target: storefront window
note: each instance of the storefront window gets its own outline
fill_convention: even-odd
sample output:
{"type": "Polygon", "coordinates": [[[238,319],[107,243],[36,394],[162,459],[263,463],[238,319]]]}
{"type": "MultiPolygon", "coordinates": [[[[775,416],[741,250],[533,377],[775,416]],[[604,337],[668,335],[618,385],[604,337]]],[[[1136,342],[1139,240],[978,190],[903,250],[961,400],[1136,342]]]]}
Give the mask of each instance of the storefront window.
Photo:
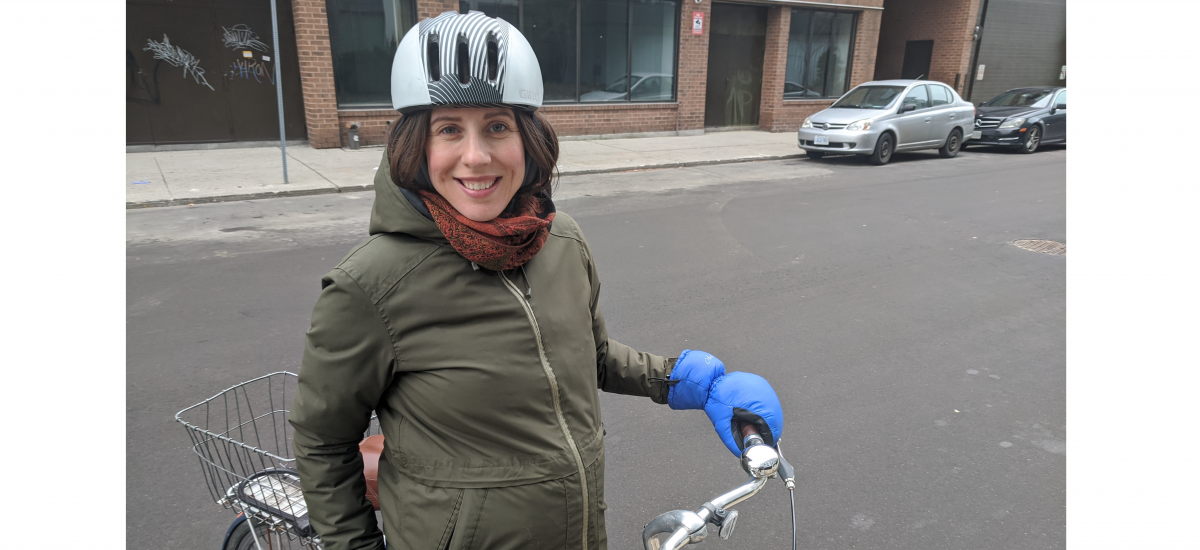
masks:
{"type": "Polygon", "coordinates": [[[628,41],[628,0],[582,0],[580,53],[580,92],[582,101],[624,101],[629,90],[629,78],[627,73],[628,41]]]}
{"type": "Polygon", "coordinates": [[[460,11],[481,11],[489,16],[502,18],[518,27],[531,44],[541,67],[547,102],[586,102],[672,101],[675,97],[675,74],[680,3],[676,0],[511,0],[504,1],[460,0],[460,11]],[[516,13],[520,16],[511,20],[505,13],[516,13]]]}
{"type": "Polygon", "coordinates": [[[519,16],[520,12],[519,5],[519,0],[470,0],[460,1],[461,11],[480,11],[503,20],[514,26],[519,26],[520,22],[519,16]]]}
{"type": "Polygon", "coordinates": [[[636,101],[670,101],[674,99],[675,59],[677,39],[676,30],[679,19],[676,2],[667,0],[644,0],[632,2],[632,73],[635,79],[642,79],[635,85],[631,100],[636,101]]]}
{"type": "Polygon", "coordinates": [[[399,41],[413,24],[415,17],[411,0],[326,0],[327,13],[337,101],[339,108],[391,107],[390,76],[394,54],[399,41]]]}
{"type": "MultiPolygon", "coordinates": [[[[578,95],[577,80],[577,3],[558,0],[523,0],[523,33],[537,56],[543,79],[545,101],[574,100],[578,95]]],[[[486,15],[495,17],[493,13],[483,10],[486,15]]]]}
{"type": "Polygon", "coordinates": [[[853,13],[821,11],[793,8],[789,33],[788,54],[785,76],[784,99],[811,99],[840,97],[847,89],[850,71],[855,18],[853,13]]]}

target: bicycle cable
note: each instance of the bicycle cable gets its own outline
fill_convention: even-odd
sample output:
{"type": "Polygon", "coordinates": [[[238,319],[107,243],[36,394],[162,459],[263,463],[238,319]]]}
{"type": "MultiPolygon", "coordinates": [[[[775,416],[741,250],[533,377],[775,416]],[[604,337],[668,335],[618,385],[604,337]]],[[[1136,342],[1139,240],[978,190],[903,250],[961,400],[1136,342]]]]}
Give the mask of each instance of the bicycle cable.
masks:
{"type": "Polygon", "coordinates": [[[792,550],[797,550],[797,533],[794,494],[795,481],[794,480],[794,469],[784,456],[781,447],[777,443],[776,448],[780,461],[780,478],[787,485],[791,507],[791,512],[793,539],[792,550]]]}
{"type": "Polygon", "coordinates": [[[795,513],[794,490],[789,488],[789,494],[791,505],[792,520],[793,536],[793,541],[792,550],[797,550],[797,539],[796,524],[795,513]]]}

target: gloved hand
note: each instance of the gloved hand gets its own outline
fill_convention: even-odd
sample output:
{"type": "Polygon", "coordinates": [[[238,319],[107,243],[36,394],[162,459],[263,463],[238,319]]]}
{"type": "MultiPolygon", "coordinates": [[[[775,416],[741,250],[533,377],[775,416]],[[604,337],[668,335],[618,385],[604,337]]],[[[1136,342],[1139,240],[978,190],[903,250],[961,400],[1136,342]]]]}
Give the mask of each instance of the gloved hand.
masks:
{"type": "Polygon", "coordinates": [[[725,368],[722,362],[710,354],[696,350],[684,350],[676,361],[670,380],[675,381],[668,394],[668,405],[673,409],[704,409],[722,441],[735,456],[740,456],[742,447],[740,424],[750,423],[756,426],[766,444],[774,447],[782,433],[783,416],[780,403],[772,387],[761,377],[750,373],[736,372],[725,374],[725,368]]]}

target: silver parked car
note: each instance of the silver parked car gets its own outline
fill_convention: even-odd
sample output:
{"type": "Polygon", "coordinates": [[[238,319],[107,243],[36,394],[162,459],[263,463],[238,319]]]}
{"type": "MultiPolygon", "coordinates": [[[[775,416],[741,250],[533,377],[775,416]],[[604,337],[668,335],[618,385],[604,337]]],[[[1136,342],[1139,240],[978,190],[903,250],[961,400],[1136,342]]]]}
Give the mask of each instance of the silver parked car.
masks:
{"type": "Polygon", "coordinates": [[[851,153],[867,156],[872,165],[886,164],[894,152],[928,149],[938,149],[941,156],[947,158],[956,156],[965,137],[974,132],[974,106],[964,100],[950,87],[938,82],[910,80],[887,80],[863,83],[844,95],[829,108],[806,118],[798,132],[798,144],[810,158],[819,159],[827,153],[851,153]]]}

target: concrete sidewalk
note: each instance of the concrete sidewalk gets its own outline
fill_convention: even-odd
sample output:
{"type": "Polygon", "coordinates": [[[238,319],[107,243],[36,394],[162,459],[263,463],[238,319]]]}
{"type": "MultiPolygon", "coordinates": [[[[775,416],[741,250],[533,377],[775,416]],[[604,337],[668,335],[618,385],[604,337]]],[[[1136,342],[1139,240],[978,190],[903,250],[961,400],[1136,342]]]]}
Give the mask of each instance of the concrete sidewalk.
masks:
{"type": "MultiPolygon", "coordinates": [[[[355,151],[340,149],[313,149],[307,146],[288,146],[289,184],[283,184],[281,155],[278,147],[132,153],[126,155],[126,186],[127,208],[166,206],[367,190],[372,188],[375,171],[384,152],[382,147],[365,148],[355,151]]],[[[663,168],[802,157],[794,132],[733,131],[686,136],[561,141],[559,168],[563,176],[593,174],[652,168],[663,168]]]]}

